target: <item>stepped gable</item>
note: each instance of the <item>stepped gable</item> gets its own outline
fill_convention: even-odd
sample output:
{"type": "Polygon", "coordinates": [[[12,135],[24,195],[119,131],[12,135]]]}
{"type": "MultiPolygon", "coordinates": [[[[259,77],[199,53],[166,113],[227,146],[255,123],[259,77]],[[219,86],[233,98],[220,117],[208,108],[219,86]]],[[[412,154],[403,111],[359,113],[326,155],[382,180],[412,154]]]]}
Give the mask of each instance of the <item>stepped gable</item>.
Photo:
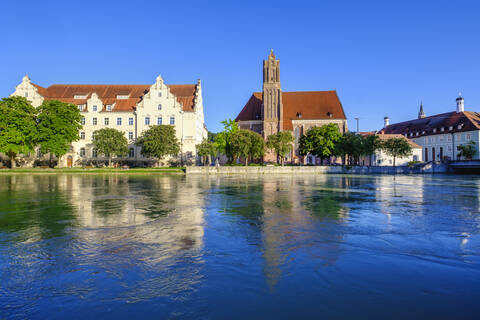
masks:
{"type": "MultiPolygon", "coordinates": [[[[46,88],[33,84],[44,98],[48,100],[57,100],[78,105],[85,104],[95,92],[104,105],[103,111],[106,111],[105,105],[110,104],[115,105],[111,112],[132,112],[136,106],[150,90],[151,85],[66,85],[58,84],[52,85],[46,88]],[[117,95],[129,95],[128,99],[117,99],[117,95]],[[85,95],[86,99],[75,99],[74,95],[85,95]]],[[[195,84],[190,85],[168,85],[170,92],[176,96],[177,100],[183,107],[183,111],[190,112],[194,112],[194,103],[195,93],[197,89],[195,84]]]]}

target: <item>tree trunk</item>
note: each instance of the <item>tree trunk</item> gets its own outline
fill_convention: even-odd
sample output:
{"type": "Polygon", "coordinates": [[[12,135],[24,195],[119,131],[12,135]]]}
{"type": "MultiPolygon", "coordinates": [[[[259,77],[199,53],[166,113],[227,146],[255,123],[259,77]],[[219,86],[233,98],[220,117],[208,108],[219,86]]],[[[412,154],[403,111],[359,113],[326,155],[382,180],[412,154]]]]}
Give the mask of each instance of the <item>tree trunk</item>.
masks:
{"type": "Polygon", "coordinates": [[[245,166],[248,166],[248,155],[245,159],[245,166]]]}
{"type": "Polygon", "coordinates": [[[15,154],[13,153],[11,154],[10,155],[11,165],[11,169],[14,169],[16,166],[15,158],[15,154]]]}
{"type": "Polygon", "coordinates": [[[396,156],[394,156],[393,159],[393,166],[395,169],[396,163],[396,156]]]}
{"type": "Polygon", "coordinates": [[[49,167],[52,168],[52,154],[50,151],[49,156],[49,167]]]}
{"type": "Polygon", "coordinates": [[[111,168],[111,165],[112,159],[110,156],[108,162],[108,167],[111,168]]]}

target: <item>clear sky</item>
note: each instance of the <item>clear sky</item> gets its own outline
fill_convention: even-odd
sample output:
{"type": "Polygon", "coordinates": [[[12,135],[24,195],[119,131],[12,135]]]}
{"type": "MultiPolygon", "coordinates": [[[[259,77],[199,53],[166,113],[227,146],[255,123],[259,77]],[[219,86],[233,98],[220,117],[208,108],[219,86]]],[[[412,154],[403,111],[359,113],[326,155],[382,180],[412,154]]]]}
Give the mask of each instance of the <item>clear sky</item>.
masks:
{"type": "Polygon", "coordinates": [[[478,1],[248,1],[98,1],[19,1],[1,0],[0,5],[0,72],[0,97],[8,96],[26,73],[36,83],[43,86],[58,83],[151,84],[160,73],[168,84],[195,83],[198,77],[202,80],[206,121],[209,131],[221,130],[220,120],[235,117],[254,91],[261,91],[262,62],[273,48],[281,63],[281,82],[283,91],[337,90],[352,129],[356,128],[354,117],[360,117],[360,131],[379,129],[383,126],[383,117],[388,115],[392,123],[416,118],[421,99],[427,115],[455,110],[455,100],[460,90],[465,98],[466,110],[480,111],[480,5],[478,1]]]}

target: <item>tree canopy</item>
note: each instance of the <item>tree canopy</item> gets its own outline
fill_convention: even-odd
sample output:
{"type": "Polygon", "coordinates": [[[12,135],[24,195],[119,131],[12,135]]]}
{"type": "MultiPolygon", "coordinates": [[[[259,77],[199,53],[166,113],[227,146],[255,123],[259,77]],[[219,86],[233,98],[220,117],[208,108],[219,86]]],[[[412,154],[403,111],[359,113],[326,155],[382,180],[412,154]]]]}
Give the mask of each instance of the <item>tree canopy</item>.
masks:
{"type": "Polygon", "coordinates": [[[93,143],[98,152],[108,157],[109,161],[109,166],[111,166],[112,157],[115,156],[119,157],[128,154],[128,142],[123,132],[112,128],[104,128],[94,132],[94,136],[93,143]]]}
{"type": "Polygon", "coordinates": [[[371,134],[363,138],[362,144],[363,154],[366,155],[370,156],[370,167],[372,164],[372,156],[375,152],[376,151],[382,147],[382,142],[379,137],[375,134],[371,134]]]}
{"type": "Polygon", "coordinates": [[[292,142],[293,144],[294,138],[290,131],[281,131],[277,133],[267,137],[266,145],[269,149],[274,151],[277,155],[277,159],[278,157],[283,167],[285,157],[289,154],[293,147],[292,142]]]}
{"type": "Polygon", "coordinates": [[[346,157],[346,163],[353,164],[357,162],[360,156],[364,154],[364,138],[360,135],[354,132],[347,132],[342,135],[338,142],[336,146],[336,153],[341,156],[346,157]]]}
{"type": "Polygon", "coordinates": [[[238,125],[233,119],[228,119],[221,122],[224,126],[224,130],[216,134],[214,138],[215,143],[218,151],[226,156],[230,162],[233,161],[234,156],[231,143],[232,135],[236,133],[239,130],[238,125]]]}
{"type": "Polygon", "coordinates": [[[202,163],[205,164],[208,157],[209,156],[214,157],[216,154],[216,147],[214,143],[206,139],[202,141],[202,143],[196,145],[196,149],[197,153],[202,159],[202,163]]]}
{"type": "Polygon", "coordinates": [[[319,157],[322,161],[328,157],[336,155],[336,143],[340,140],[341,136],[337,125],[333,124],[328,124],[320,127],[313,127],[308,130],[305,135],[300,138],[299,149],[300,155],[304,156],[308,154],[312,154],[319,157]]]}
{"type": "Polygon", "coordinates": [[[460,152],[456,155],[459,157],[462,157],[466,159],[471,160],[475,155],[476,154],[475,141],[471,141],[466,144],[457,146],[457,151],[459,151],[460,152]]]}
{"type": "Polygon", "coordinates": [[[382,146],[382,150],[388,155],[393,157],[393,165],[395,168],[396,164],[396,158],[399,157],[406,157],[412,154],[412,148],[406,138],[391,138],[384,141],[383,140],[382,146]]]}
{"type": "Polygon", "coordinates": [[[26,154],[33,151],[37,141],[36,120],[35,122],[36,111],[29,101],[23,97],[13,96],[15,97],[3,98],[0,102],[0,151],[4,153],[10,158],[11,164],[11,168],[15,168],[16,165],[15,160],[16,155],[21,154],[26,154]]]}
{"type": "Polygon", "coordinates": [[[240,157],[245,160],[245,165],[248,165],[249,158],[252,158],[252,160],[260,158],[264,155],[264,141],[261,135],[249,130],[240,129],[232,134],[230,140],[230,146],[232,155],[235,159],[240,157]]]}
{"type": "Polygon", "coordinates": [[[38,141],[42,152],[53,154],[59,158],[68,152],[69,149],[72,142],[79,139],[79,131],[82,127],[81,122],[82,117],[78,109],[74,104],[70,104],[55,100],[45,100],[38,109],[37,123],[38,141]]]}
{"type": "Polygon", "coordinates": [[[174,126],[166,125],[157,125],[149,127],[149,129],[143,132],[142,136],[138,139],[137,144],[142,147],[141,151],[142,155],[150,157],[154,157],[158,159],[162,159],[166,156],[169,155],[173,156],[179,154],[180,150],[180,145],[178,140],[176,136],[176,131],[174,126]]]}

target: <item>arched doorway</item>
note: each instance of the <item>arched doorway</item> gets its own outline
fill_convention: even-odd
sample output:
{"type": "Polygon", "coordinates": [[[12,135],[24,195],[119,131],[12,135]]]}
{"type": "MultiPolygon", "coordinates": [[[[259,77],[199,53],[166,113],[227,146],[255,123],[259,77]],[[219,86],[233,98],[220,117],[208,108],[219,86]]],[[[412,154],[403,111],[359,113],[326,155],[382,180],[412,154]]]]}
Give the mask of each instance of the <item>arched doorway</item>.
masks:
{"type": "Polygon", "coordinates": [[[71,168],[73,165],[73,158],[72,156],[68,156],[67,159],[67,167],[71,168]]]}

